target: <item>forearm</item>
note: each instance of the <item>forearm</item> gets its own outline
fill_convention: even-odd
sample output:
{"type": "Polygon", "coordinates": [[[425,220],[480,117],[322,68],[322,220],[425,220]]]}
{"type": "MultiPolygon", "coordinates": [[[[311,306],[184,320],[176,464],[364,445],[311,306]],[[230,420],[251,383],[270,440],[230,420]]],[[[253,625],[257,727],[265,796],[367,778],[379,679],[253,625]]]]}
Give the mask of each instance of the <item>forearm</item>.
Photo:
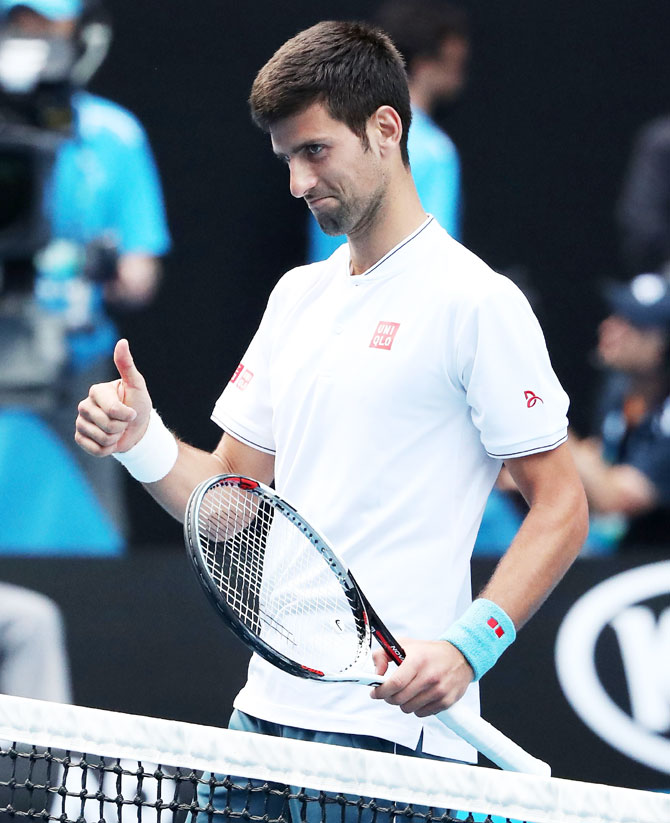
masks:
{"type": "Polygon", "coordinates": [[[168,474],[156,483],[145,483],[145,488],[167,512],[182,522],[190,494],[199,483],[213,476],[223,474],[232,474],[248,476],[270,485],[274,478],[274,456],[243,444],[228,434],[224,434],[213,452],[209,453],[179,441],[177,459],[168,474]]]}
{"type": "Polygon", "coordinates": [[[567,446],[563,445],[554,451],[516,460],[510,461],[509,466],[512,476],[529,503],[529,511],[517,534],[481,595],[502,607],[518,629],[534,614],[563,576],[579,553],[588,532],[588,512],[585,494],[567,446]]]}
{"type": "Polygon", "coordinates": [[[198,449],[178,440],[178,457],[176,463],[167,475],[159,481],[151,483],[143,483],[144,487],[149,493],[168,513],[181,522],[184,517],[186,506],[191,493],[198,484],[210,477],[228,471],[216,453],[211,453],[198,449]]]}
{"type": "Polygon", "coordinates": [[[520,529],[505,555],[501,559],[494,573],[480,595],[496,603],[504,609],[519,630],[539,608],[564,575],[579,553],[587,534],[586,507],[583,496],[575,495],[575,499],[562,505],[540,504],[532,506],[520,529]]]}

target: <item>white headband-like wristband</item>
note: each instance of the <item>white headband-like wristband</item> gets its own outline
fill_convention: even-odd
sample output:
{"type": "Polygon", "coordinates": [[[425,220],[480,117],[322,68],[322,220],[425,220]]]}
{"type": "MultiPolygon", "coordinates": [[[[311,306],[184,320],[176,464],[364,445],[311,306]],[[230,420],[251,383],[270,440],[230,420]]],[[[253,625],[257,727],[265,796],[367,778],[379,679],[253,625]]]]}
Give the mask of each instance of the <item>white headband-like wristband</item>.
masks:
{"type": "Polygon", "coordinates": [[[151,483],[156,482],[166,476],[176,463],[178,455],[178,444],[176,438],[167,428],[156,410],[152,408],[148,428],[140,441],[127,451],[114,453],[113,457],[126,468],[133,478],[143,483],[151,483]]]}

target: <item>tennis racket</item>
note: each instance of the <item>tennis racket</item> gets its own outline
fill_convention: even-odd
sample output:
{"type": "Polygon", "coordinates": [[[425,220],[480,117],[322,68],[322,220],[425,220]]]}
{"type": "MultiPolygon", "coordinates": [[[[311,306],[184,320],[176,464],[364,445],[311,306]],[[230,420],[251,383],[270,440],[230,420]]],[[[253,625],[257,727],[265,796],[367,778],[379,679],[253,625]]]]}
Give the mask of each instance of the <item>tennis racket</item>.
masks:
{"type": "MultiPolygon", "coordinates": [[[[188,502],[184,524],[186,548],[206,595],[226,624],[246,645],[270,663],[295,676],[327,682],[349,682],[375,687],[385,679],[374,672],[370,638],[374,637],[392,661],[400,665],[406,654],[379,618],[347,568],[340,561],[326,540],[282,497],[258,481],[242,476],[220,474],[197,485],[188,502]]],[[[458,703],[436,715],[443,723],[503,769],[549,776],[551,767],[532,756],[476,714],[458,703]]]]}

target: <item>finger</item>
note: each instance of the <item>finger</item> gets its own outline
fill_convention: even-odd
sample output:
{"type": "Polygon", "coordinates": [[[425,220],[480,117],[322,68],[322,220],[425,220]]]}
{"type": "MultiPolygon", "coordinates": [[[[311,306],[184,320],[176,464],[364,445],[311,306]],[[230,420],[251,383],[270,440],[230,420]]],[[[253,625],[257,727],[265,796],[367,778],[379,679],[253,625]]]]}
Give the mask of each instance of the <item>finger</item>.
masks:
{"type": "Polygon", "coordinates": [[[101,448],[115,447],[121,438],[125,430],[125,426],[121,431],[110,434],[95,424],[88,421],[80,414],[75,423],[75,433],[79,435],[88,442],[94,443],[101,448]]]}
{"type": "Polygon", "coordinates": [[[127,423],[133,422],[137,418],[137,413],[135,409],[124,404],[119,398],[117,392],[117,385],[122,381],[114,381],[110,383],[100,384],[93,385],[89,391],[89,398],[83,401],[80,405],[80,410],[85,409],[91,411],[93,407],[98,407],[108,418],[127,423]],[[87,404],[87,400],[92,401],[87,404]]]}
{"type": "Polygon", "coordinates": [[[116,418],[111,418],[101,407],[83,400],[78,407],[78,416],[77,421],[82,420],[95,425],[105,433],[110,435],[121,434],[126,431],[129,421],[123,421],[116,418]]]}
{"type": "Polygon", "coordinates": [[[414,712],[416,716],[421,718],[431,716],[439,713],[447,709],[457,701],[448,701],[443,699],[436,701],[430,702],[414,712]]]}
{"type": "Polygon", "coordinates": [[[85,451],[89,454],[96,457],[105,457],[112,454],[116,451],[116,444],[112,445],[103,446],[96,440],[77,430],[76,429],[74,438],[75,442],[85,451]]]}
{"type": "MultiPolygon", "coordinates": [[[[126,388],[144,389],[145,382],[143,377],[135,365],[133,358],[131,354],[129,344],[126,339],[122,339],[117,342],[114,353],[114,362],[126,388]]],[[[121,401],[126,398],[120,397],[121,401]]]]}
{"type": "Polygon", "coordinates": [[[418,709],[413,710],[415,714],[420,717],[424,717],[436,714],[449,708],[460,700],[464,692],[457,690],[453,690],[445,694],[443,693],[432,699],[430,695],[425,695],[425,699],[422,706],[418,709]]]}
{"type": "Polygon", "coordinates": [[[388,669],[389,663],[389,658],[382,649],[375,649],[372,654],[375,667],[375,674],[384,675],[388,669]]]}
{"type": "Polygon", "coordinates": [[[402,712],[413,713],[420,717],[425,717],[447,709],[461,698],[465,692],[465,687],[454,685],[446,686],[437,682],[428,682],[425,687],[403,701],[401,705],[402,712]]]}
{"type": "Polygon", "coordinates": [[[407,698],[402,700],[397,704],[404,713],[408,714],[413,713],[421,717],[427,716],[446,707],[451,704],[439,692],[432,688],[426,688],[407,698]]]}
{"type": "Polygon", "coordinates": [[[402,701],[400,697],[403,691],[410,687],[416,676],[416,671],[408,666],[405,662],[381,685],[374,688],[370,694],[373,699],[381,699],[398,706],[402,701]]]}

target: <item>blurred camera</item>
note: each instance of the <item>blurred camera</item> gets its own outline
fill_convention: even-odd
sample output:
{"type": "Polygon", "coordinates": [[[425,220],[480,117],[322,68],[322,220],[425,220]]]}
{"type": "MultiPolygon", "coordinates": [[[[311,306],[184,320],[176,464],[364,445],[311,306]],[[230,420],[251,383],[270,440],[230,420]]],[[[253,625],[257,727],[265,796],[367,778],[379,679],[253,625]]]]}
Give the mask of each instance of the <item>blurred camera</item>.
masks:
{"type": "Polygon", "coordinates": [[[2,293],[18,290],[25,292],[31,288],[33,275],[31,257],[48,243],[51,234],[45,208],[45,199],[49,180],[59,146],[72,133],[73,115],[70,101],[72,92],[70,76],[76,61],[75,45],[64,38],[42,38],[18,36],[8,30],[0,35],[0,258],[3,264],[2,293]]]}
{"type": "MultiPolygon", "coordinates": [[[[31,36],[19,33],[10,25],[0,31],[0,351],[3,359],[0,374],[0,400],[5,403],[37,404],[36,398],[53,394],[67,359],[67,333],[90,324],[91,282],[113,266],[90,265],[101,256],[72,242],[52,238],[48,210],[49,189],[57,154],[63,142],[73,135],[74,115],[71,101],[74,89],[100,64],[100,38],[90,31],[84,49],[80,38],[31,36]]],[[[105,245],[106,259],[107,263],[111,252],[105,245]]]]}

